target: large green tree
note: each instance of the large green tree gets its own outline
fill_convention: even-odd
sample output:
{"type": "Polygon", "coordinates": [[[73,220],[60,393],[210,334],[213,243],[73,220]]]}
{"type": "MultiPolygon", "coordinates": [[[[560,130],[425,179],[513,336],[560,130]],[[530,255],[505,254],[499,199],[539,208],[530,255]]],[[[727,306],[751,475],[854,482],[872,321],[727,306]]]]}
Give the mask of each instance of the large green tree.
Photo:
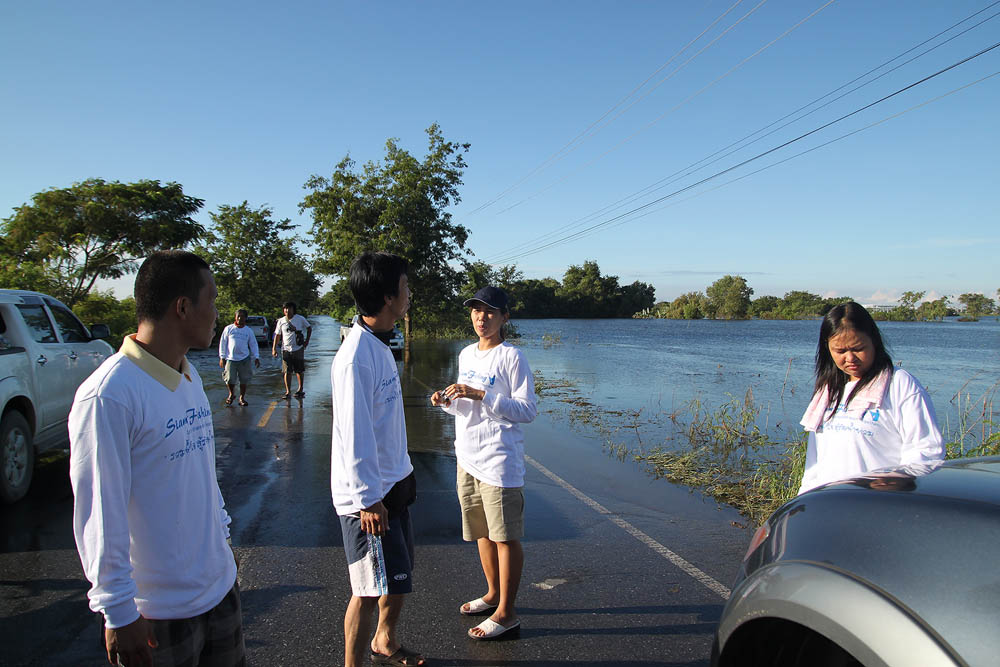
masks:
{"type": "MultiPolygon", "coordinates": [[[[319,280],[312,270],[310,261],[297,247],[299,239],[290,233],[293,227],[289,219],[274,220],[272,209],[266,206],[253,208],[245,201],[236,206],[221,205],[216,213],[211,213],[212,227],[206,235],[207,242],[196,249],[212,267],[222,303],[234,307],[245,307],[252,313],[280,314],[283,301],[292,300],[298,304],[301,311],[306,312],[318,297],[319,280]]],[[[231,318],[232,313],[222,313],[220,319],[227,324],[231,318]]]]}
{"type": "Polygon", "coordinates": [[[43,290],[53,294],[72,306],[88,294],[98,279],[115,279],[135,270],[140,259],[159,249],[184,247],[201,236],[204,230],[192,217],[203,205],[203,200],[185,195],[180,184],[146,180],[133,183],[107,182],[101,179],[90,179],[65,188],[55,188],[34,194],[31,204],[22,205],[0,224],[0,282],[3,286],[43,290]]]}
{"type": "Polygon", "coordinates": [[[395,138],[387,141],[383,161],[365,163],[359,172],[349,155],[339,162],[330,178],[314,175],[303,186],[310,191],[300,204],[300,211],[310,210],[313,220],[312,231],[317,248],[316,268],[323,273],[345,277],[354,258],[364,251],[389,251],[405,257],[410,265],[409,282],[414,295],[411,310],[424,324],[431,325],[444,319],[455,310],[454,297],[462,278],[452,264],[464,257],[468,231],[464,226],[453,222],[447,208],[460,200],[459,189],[466,164],[463,158],[470,144],[445,141],[437,123],[427,129],[428,151],[421,161],[397,145],[395,138]]]}
{"type": "Polygon", "coordinates": [[[990,298],[978,293],[965,293],[957,297],[959,302],[963,304],[964,308],[964,316],[968,318],[978,319],[980,316],[988,314],[993,311],[993,302],[990,298]]]}
{"type": "Polygon", "coordinates": [[[749,314],[753,289],[749,287],[745,279],[740,276],[727,275],[713,282],[706,290],[710,310],[714,312],[714,317],[722,319],[746,319],[749,314]]]}
{"type": "Polygon", "coordinates": [[[571,265],[565,272],[562,283],[557,295],[563,302],[563,306],[566,310],[564,315],[572,317],[610,317],[616,314],[620,290],[617,276],[602,276],[600,268],[596,261],[587,260],[581,266],[571,265]]]}

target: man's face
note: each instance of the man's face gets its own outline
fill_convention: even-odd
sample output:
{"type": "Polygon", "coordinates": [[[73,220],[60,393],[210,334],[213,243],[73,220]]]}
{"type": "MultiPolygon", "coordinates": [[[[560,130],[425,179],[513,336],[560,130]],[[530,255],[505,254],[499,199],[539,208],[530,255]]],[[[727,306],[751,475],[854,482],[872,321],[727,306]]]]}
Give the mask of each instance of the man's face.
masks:
{"type": "Polygon", "coordinates": [[[211,346],[215,333],[215,327],[218,315],[215,303],[218,294],[213,275],[209,269],[201,269],[202,279],[204,283],[199,293],[197,303],[188,302],[186,326],[189,347],[206,348],[211,346]]]}
{"type": "Polygon", "coordinates": [[[242,312],[237,312],[234,320],[234,324],[239,328],[245,327],[246,319],[246,314],[242,312]]]}
{"type": "Polygon", "coordinates": [[[408,278],[405,274],[400,276],[398,287],[397,295],[393,297],[386,297],[387,308],[392,312],[394,321],[402,318],[408,310],[410,303],[410,291],[408,285],[408,278]]]}
{"type": "Polygon", "coordinates": [[[290,318],[294,316],[295,314],[295,309],[292,307],[285,306],[284,308],[283,306],[283,312],[286,317],[286,318],[290,318]]]}

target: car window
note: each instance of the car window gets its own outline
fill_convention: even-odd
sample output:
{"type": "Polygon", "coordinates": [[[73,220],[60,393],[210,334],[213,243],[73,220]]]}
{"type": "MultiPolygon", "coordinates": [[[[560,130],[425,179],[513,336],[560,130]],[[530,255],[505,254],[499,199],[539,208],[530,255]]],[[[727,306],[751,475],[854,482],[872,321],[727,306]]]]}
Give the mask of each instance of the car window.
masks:
{"type": "Polygon", "coordinates": [[[252,316],[247,318],[247,324],[253,326],[263,326],[265,322],[263,317],[252,316]]]}
{"type": "Polygon", "coordinates": [[[64,342],[88,342],[90,338],[86,330],[82,324],[70,310],[62,304],[51,299],[45,299],[53,315],[58,330],[62,337],[64,342]]]}
{"type": "Polygon", "coordinates": [[[18,304],[17,306],[25,322],[34,341],[40,343],[57,343],[58,341],[51,323],[42,305],[32,305],[18,304]]]}

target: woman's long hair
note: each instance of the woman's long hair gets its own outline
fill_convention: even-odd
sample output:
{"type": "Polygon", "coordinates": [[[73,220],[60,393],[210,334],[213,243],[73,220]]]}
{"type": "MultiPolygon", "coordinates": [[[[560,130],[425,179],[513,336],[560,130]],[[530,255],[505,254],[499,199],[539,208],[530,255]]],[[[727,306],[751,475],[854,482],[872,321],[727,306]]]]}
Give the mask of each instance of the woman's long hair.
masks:
{"type": "Polygon", "coordinates": [[[814,391],[819,392],[826,387],[829,397],[828,406],[838,406],[843,396],[844,387],[849,380],[848,376],[837,367],[829,350],[829,340],[842,332],[850,330],[865,334],[870,338],[874,346],[875,356],[873,364],[860,379],[845,402],[845,408],[857,392],[870,383],[884,370],[892,371],[893,367],[892,360],[886,349],[876,323],[866,309],[858,303],[848,302],[832,308],[822,320],[815,364],[816,381],[814,391]]]}

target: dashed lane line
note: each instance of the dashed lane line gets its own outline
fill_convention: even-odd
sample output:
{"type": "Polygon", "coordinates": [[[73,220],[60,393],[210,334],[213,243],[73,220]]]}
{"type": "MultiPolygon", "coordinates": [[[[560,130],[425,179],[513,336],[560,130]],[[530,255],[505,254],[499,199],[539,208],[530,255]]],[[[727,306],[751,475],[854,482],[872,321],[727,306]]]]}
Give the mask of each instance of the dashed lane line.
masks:
{"type": "Polygon", "coordinates": [[[574,487],[531,457],[526,455],[526,461],[562,488],[621,528],[703,585],[724,599],[728,599],[731,593],[730,589],[719,582],[671,550],[664,546],[642,531],[609,510],[574,487]]]}

